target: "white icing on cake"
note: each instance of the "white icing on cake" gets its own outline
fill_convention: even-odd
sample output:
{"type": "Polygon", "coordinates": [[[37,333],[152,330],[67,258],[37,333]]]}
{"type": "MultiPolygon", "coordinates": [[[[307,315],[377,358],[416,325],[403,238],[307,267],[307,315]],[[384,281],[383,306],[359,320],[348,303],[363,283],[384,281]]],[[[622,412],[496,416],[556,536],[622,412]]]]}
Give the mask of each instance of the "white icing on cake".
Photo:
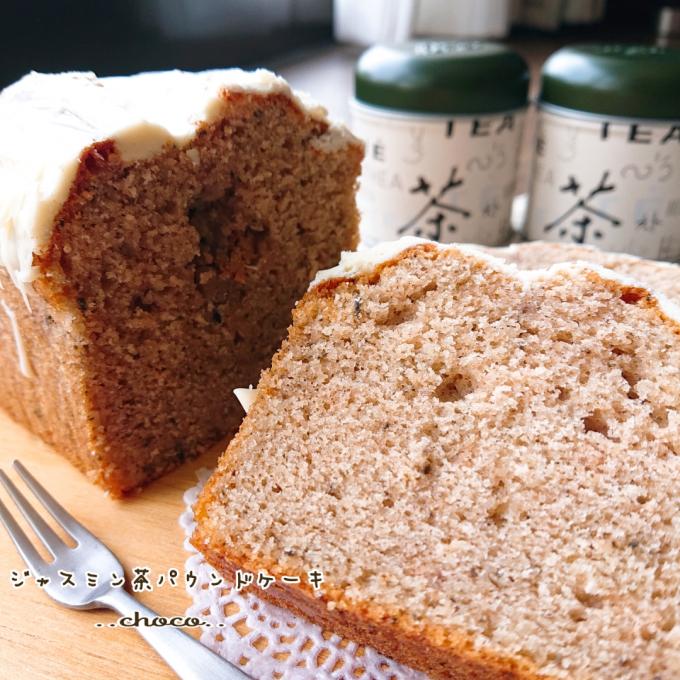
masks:
{"type": "Polygon", "coordinates": [[[319,271],[311,283],[310,288],[315,286],[324,281],[339,278],[352,278],[372,271],[379,265],[392,259],[408,248],[422,244],[431,244],[441,247],[447,247],[441,244],[417,237],[405,236],[397,240],[378,243],[370,248],[354,251],[343,251],[338,265],[332,268],[319,271]]]}
{"type": "Polygon", "coordinates": [[[576,261],[557,263],[547,268],[532,270],[521,270],[514,264],[486,252],[471,244],[443,244],[416,237],[407,236],[398,240],[380,243],[370,248],[354,252],[342,252],[339,264],[332,268],[318,272],[310,285],[310,289],[325,281],[340,278],[352,278],[372,272],[380,265],[396,257],[407,249],[424,244],[431,244],[441,249],[455,249],[484,261],[495,269],[503,271],[521,280],[524,286],[528,288],[538,281],[549,280],[562,272],[594,272],[603,279],[610,280],[623,285],[644,289],[656,300],[662,313],[677,323],[680,323],[680,307],[671,301],[662,293],[650,289],[648,285],[618,272],[587,261],[576,261]]]}
{"type": "Polygon", "coordinates": [[[339,264],[332,268],[318,272],[310,285],[310,289],[324,281],[337,278],[351,278],[371,272],[378,266],[396,257],[405,250],[418,245],[429,244],[441,249],[447,249],[452,248],[484,260],[496,268],[499,268],[517,275],[519,271],[515,265],[485,252],[472,244],[445,244],[418,237],[404,236],[397,240],[382,242],[370,248],[354,251],[342,251],[339,264]]]}
{"type": "Polygon", "coordinates": [[[27,353],[26,353],[23,341],[14,311],[1,299],[0,303],[9,320],[14,339],[18,362],[20,371],[24,377],[32,378],[34,375],[27,353]]]}
{"type": "Polygon", "coordinates": [[[257,393],[257,389],[251,387],[247,388],[237,388],[233,390],[233,392],[246,414],[248,413],[255,399],[257,393]]]}
{"type": "MultiPolygon", "coordinates": [[[[98,78],[93,73],[29,74],[0,93],[0,261],[17,287],[25,294],[25,285],[36,277],[31,258],[49,241],[54,218],[65,201],[76,173],[81,152],[95,142],[113,139],[124,161],[132,161],[151,156],[167,144],[182,146],[191,140],[199,124],[218,118],[222,107],[222,90],[285,94],[308,116],[326,122],[326,111],[303,94],[294,92],[283,79],[266,70],[247,72],[237,69],[191,73],[178,71],[147,73],[126,77],[98,78]]],[[[355,139],[342,128],[331,127],[319,140],[319,147],[333,149],[355,139]]]]}

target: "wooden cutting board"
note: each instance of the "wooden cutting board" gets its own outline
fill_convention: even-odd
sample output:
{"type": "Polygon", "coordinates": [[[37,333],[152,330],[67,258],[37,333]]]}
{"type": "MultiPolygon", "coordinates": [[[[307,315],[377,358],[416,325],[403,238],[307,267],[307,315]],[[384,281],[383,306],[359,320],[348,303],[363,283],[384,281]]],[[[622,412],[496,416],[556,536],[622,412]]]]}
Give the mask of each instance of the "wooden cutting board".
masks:
{"type": "MultiPolygon", "coordinates": [[[[149,486],[139,496],[123,501],[113,500],[91,484],[63,458],[0,411],[0,466],[32,501],[32,496],[11,468],[13,459],[19,459],[63,506],[112,549],[126,569],[126,577],[130,579],[133,567],[149,567],[154,585],[159,574],[175,567],[181,573],[178,585],[174,588],[166,584],[140,596],[140,600],[164,616],[183,615],[190,601],[185,589],[184,564],[187,555],[182,546],[184,535],[177,521],[184,507],[182,498],[184,491],[196,483],[196,469],[214,466],[222,445],[149,486]]],[[[133,629],[95,627],[96,623],[108,624],[118,616],[106,610],[72,611],[55,604],[31,579],[18,589],[11,582],[12,569],[22,573],[25,567],[4,529],[0,525],[0,678],[15,680],[22,678],[60,680],[86,680],[107,677],[163,679],[176,677],[133,629]]],[[[16,517],[18,512],[4,490],[0,488],[0,497],[16,517]]]]}

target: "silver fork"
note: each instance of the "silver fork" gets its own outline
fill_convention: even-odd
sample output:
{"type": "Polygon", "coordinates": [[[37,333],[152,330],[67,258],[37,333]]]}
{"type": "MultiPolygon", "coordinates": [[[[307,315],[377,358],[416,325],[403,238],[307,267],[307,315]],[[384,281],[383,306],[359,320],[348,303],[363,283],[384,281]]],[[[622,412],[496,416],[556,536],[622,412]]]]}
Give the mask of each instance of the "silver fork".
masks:
{"type": "MultiPolygon", "coordinates": [[[[50,597],[61,604],[74,609],[87,609],[106,608],[114,610],[124,617],[139,615],[149,620],[159,617],[154,611],[144,606],[124,590],[112,586],[108,577],[112,574],[124,574],[123,567],[113,553],[64,509],[34,478],[19,461],[14,460],[13,467],[36,497],[68,535],[76,542],[75,548],[68,546],[41,517],[1,469],[0,480],[28,523],[55,559],[50,563],[43,559],[0,499],[0,518],[20,554],[35,577],[50,579],[44,589],[50,597]],[[107,575],[106,583],[90,588],[84,580],[86,572],[107,575]],[[59,572],[81,574],[74,587],[62,585],[63,577],[59,572]]],[[[173,627],[155,627],[140,624],[137,630],[182,680],[223,679],[227,680],[249,678],[244,673],[177,628],[173,627]]]]}

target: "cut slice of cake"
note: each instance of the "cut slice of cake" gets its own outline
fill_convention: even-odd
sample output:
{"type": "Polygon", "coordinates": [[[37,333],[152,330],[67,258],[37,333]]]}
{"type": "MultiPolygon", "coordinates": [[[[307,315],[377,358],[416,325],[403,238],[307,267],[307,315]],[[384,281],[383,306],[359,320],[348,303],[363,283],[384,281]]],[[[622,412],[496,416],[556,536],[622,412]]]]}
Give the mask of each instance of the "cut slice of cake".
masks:
{"type": "Polygon", "coordinates": [[[680,475],[680,310],[658,300],[642,286],[595,266],[569,264],[527,273],[471,248],[444,247],[407,241],[344,257],[339,267],[321,275],[296,307],[288,337],[261,379],[253,405],[198,501],[193,544],[228,578],[238,569],[254,573],[264,569],[278,581],[258,594],[337,633],[438,678],[668,680],[680,677],[680,546],[678,486],[680,475]],[[325,582],[315,591],[309,571],[321,571],[325,582]],[[299,584],[282,581],[284,576],[301,579],[299,584]]]}
{"type": "Polygon", "coordinates": [[[323,109],[303,101],[282,79],[266,71],[225,70],[200,73],[166,72],[100,80],[90,73],[30,74],[0,94],[0,338],[0,405],[116,496],[154,478],[235,431],[241,417],[231,389],[256,380],[285,334],[293,305],[317,270],[337,263],[341,250],[356,246],[358,217],[353,194],[364,149],[345,129],[330,125],[323,109]]]}
{"type": "Polygon", "coordinates": [[[571,261],[580,261],[591,262],[633,278],[665,295],[674,302],[680,302],[680,266],[673,263],[649,260],[621,253],[614,253],[603,251],[588,245],[568,244],[533,241],[534,242],[517,243],[503,248],[492,248],[480,247],[483,251],[517,265],[521,269],[535,270],[548,267],[553,264],[571,261]]]}

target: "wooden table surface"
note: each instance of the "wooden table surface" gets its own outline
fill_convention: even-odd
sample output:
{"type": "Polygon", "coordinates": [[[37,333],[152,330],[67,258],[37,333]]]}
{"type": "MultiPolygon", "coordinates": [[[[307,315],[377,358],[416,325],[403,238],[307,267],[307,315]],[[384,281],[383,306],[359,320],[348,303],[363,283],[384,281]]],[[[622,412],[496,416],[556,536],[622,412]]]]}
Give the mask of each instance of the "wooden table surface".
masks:
{"type": "MultiPolygon", "coordinates": [[[[124,565],[129,580],[132,567],[150,567],[154,583],[159,574],[175,567],[180,573],[178,585],[174,588],[166,584],[140,596],[143,602],[164,616],[183,615],[190,602],[184,583],[184,563],[187,556],[182,545],[184,538],[178,519],[183,509],[182,493],[196,482],[195,471],[201,467],[213,467],[221,446],[151,485],[136,497],[123,501],[112,500],[99,488],[92,485],[73,467],[40,440],[16,424],[0,410],[0,468],[6,471],[28,498],[33,498],[11,467],[13,459],[19,459],[47,489],[79,520],[109,547],[124,565]]],[[[107,610],[72,611],[55,604],[32,579],[18,589],[11,584],[11,570],[22,572],[25,567],[4,529],[0,526],[0,678],[16,680],[28,679],[73,680],[113,677],[164,679],[176,677],[133,629],[96,627],[96,623],[108,624],[118,616],[107,610]]],[[[17,515],[14,505],[3,489],[0,498],[17,515]]]]}

